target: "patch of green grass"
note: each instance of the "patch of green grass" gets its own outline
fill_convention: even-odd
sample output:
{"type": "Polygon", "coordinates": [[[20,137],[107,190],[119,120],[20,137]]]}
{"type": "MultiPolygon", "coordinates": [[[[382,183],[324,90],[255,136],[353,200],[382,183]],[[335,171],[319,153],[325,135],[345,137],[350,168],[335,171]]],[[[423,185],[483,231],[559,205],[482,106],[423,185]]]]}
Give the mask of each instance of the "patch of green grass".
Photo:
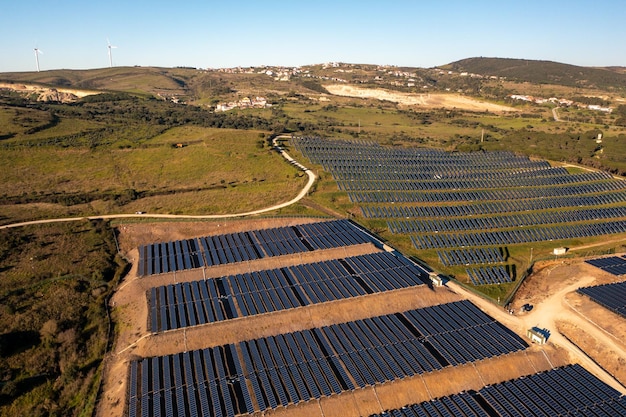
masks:
{"type": "MultiPolygon", "coordinates": [[[[285,161],[281,156],[265,144],[265,132],[202,128],[185,126],[170,129],[164,133],[146,141],[142,147],[121,149],[115,147],[77,148],[39,147],[6,149],[0,153],[0,163],[12,169],[0,172],[0,194],[7,198],[46,202],[52,193],[69,196],[79,194],[96,196],[89,207],[73,205],[73,211],[86,214],[98,214],[106,212],[148,211],[164,213],[173,212],[184,214],[222,214],[232,210],[256,209],[283,202],[295,197],[305,182],[303,174],[285,161]],[[124,194],[126,190],[133,190],[137,197],[121,201],[113,197],[100,204],[98,195],[124,194]],[[185,144],[182,148],[173,147],[177,143],[185,144]]],[[[0,208],[0,215],[11,218],[13,211],[0,208]]]]}

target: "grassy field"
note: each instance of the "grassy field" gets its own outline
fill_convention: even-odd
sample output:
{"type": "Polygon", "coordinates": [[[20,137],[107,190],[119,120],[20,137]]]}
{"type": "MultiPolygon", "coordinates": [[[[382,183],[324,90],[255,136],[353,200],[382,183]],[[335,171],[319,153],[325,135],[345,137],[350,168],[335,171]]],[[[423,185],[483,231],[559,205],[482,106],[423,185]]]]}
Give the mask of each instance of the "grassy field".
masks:
{"type": "Polygon", "coordinates": [[[0,393],[0,416],[90,416],[94,408],[102,370],[101,362],[109,342],[109,325],[106,309],[106,300],[117,285],[125,267],[124,261],[115,257],[116,249],[112,230],[103,222],[73,222],[0,231],[0,393]]]}
{"type": "Polygon", "coordinates": [[[286,201],[294,197],[305,182],[304,175],[288,164],[268,146],[265,132],[201,128],[186,126],[171,129],[144,142],[141,147],[121,149],[116,145],[95,148],[23,147],[8,148],[0,152],[0,163],[12,168],[2,171],[0,190],[5,202],[0,213],[6,220],[15,218],[15,211],[8,202],[19,200],[32,205],[21,205],[25,209],[31,208],[40,214],[32,214],[35,219],[45,214],[32,203],[47,203],[59,200],[66,204],[56,212],[95,214],[142,211],[163,213],[216,214],[251,210],[286,201]],[[74,198],[78,204],[68,204],[74,198]],[[183,148],[175,148],[180,143],[183,148]]]}

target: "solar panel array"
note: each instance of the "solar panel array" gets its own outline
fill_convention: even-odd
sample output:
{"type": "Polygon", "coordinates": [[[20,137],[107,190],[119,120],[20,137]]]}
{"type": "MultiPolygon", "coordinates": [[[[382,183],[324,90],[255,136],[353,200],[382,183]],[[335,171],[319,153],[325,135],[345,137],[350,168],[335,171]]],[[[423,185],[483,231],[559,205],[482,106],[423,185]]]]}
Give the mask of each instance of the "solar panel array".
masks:
{"type": "Polygon", "coordinates": [[[248,261],[261,258],[270,257],[371,242],[373,238],[345,219],[292,226],[243,232],[143,245],[139,247],[138,275],[143,276],[223,264],[248,261]]]}
{"type": "Polygon", "coordinates": [[[463,233],[440,233],[422,234],[411,236],[411,240],[417,249],[455,248],[469,246],[501,246],[515,244],[570,239],[574,238],[593,237],[626,232],[626,220],[615,220],[617,221],[582,224],[578,223],[529,228],[523,228],[483,232],[463,233]]]}
{"type": "Polygon", "coordinates": [[[235,345],[227,345],[218,347],[132,361],[130,365],[129,417],[144,416],[152,417],[163,416],[173,417],[194,416],[231,416],[251,413],[254,409],[235,345]]]}
{"type": "Polygon", "coordinates": [[[587,263],[613,275],[618,276],[626,274],[626,257],[613,256],[611,257],[600,258],[584,261],[587,263]]]}
{"type": "Polygon", "coordinates": [[[602,382],[579,365],[571,365],[486,387],[476,392],[466,392],[412,405],[371,416],[372,417],[469,417],[480,416],[520,417],[533,416],[537,417],[564,416],[609,417],[626,415],[626,398],[617,391],[602,382]]]}
{"type": "Polygon", "coordinates": [[[353,257],[235,275],[219,278],[173,284],[152,288],[149,293],[150,325],[152,331],[156,332],[198,325],[240,317],[266,313],[368,294],[421,285],[428,279],[428,273],[402,256],[396,256],[386,251],[353,257]]]}
{"type": "Polygon", "coordinates": [[[528,344],[467,300],[426,308],[252,340],[230,345],[131,362],[129,389],[129,405],[130,415],[154,416],[159,415],[184,416],[201,415],[231,415],[261,411],[335,394],[358,387],[365,387],[468,362],[472,362],[525,349],[528,344]]]}
{"type": "Polygon", "coordinates": [[[584,210],[573,210],[541,213],[528,213],[483,217],[469,217],[449,219],[393,220],[387,222],[392,233],[422,233],[493,229],[561,223],[588,221],[593,221],[601,219],[613,219],[626,217],[626,205],[625,207],[599,208],[584,210]]]}
{"type": "Polygon", "coordinates": [[[432,346],[435,350],[428,350],[443,357],[438,360],[444,366],[448,364],[456,365],[473,361],[488,357],[496,356],[519,350],[525,349],[527,345],[521,338],[474,306],[471,302],[465,300],[411,311],[403,314],[408,321],[417,331],[416,336],[424,346],[432,346]]]}
{"type": "Polygon", "coordinates": [[[351,201],[357,203],[390,203],[394,202],[443,203],[483,201],[493,201],[517,199],[530,199],[574,196],[582,194],[591,194],[618,191],[623,191],[626,187],[626,181],[608,179],[601,182],[590,184],[586,183],[568,186],[555,185],[550,187],[507,189],[464,191],[388,191],[380,190],[353,192],[347,193],[351,201]]]}
{"type": "Polygon", "coordinates": [[[621,203],[626,203],[626,192],[621,191],[583,196],[560,197],[502,201],[453,203],[442,205],[420,205],[404,206],[400,205],[384,206],[361,205],[361,209],[365,218],[398,218],[421,217],[440,217],[471,216],[493,214],[559,209],[569,209],[578,207],[607,205],[621,203]]]}
{"type": "MultiPolygon", "coordinates": [[[[346,191],[351,201],[360,204],[364,217],[386,219],[388,228],[392,233],[409,234],[415,248],[426,250],[436,249],[457,250],[464,248],[503,246],[608,235],[626,232],[626,182],[603,172],[570,173],[562,167],[552,167],[545,161],[532,161],[526,157],[507,152],[452,153],[431,149],[386,148],[371,142],[324,139],[317,137],[302,137],[293,139],[294,146],[313,162],[320,164],[333,175],[340,189],[346,191]]],[[[474,268],[469,269],[477,285],[483,285],[486,279],[496,279],[491,272],[495,272],[500,282],[508,280],[497,269],[485,267],[486,275],[474,268]]],[[[463,265],[452,261],[440,252],[439,257],[443,266],[463,265]]],[[[469,262],[473,265],[488,265],[493,262],[486,257],[484,264],[469,262]]]]}
{"type": "Polygon", "coordinates": [[[481,264],[501,263],[506,261],[502,248],[488,247],[486,248],[469,248],[453,249],[449,251],[438,251],[439,260],[443,265],[448,266],[460,265],[481,264]]]}
{"type": "Polygon", "coordinates": [[[500,284],[512,282],[512,278],[508,271],[502,266],[485,266],[487,267],[471,268],[465,269],[473,285],[477,286],[480,285],[487,285],[500,284]]]}
{"type": "MultiPolygon", "coordinates": [[[[552,176],[544,176],[540,175],[530,176],[527,172],[525,177],[508,176],[504,177],[500,176],[487,178],[487,176],[458,179],[426,178],[417,179],[406,173],[388,173],[384,175],[373,175],[366,178],[337,179],[339,189],[345,191],[376,190],[403,191],[454,190],[465,189],[502,188],[575,184],[581,182],[595,181],[610,178],[610,174],[602,172],[588,172],[576,174],[568,174],[564,168],[557,168],[551,171],[552,176]]],[[[543,169],[544,173],[550,171],[543,169]]]]}
{"type": "Polygon", "coordinates": [[[198,242],[196,239],[181,240],[159,243],[149,245],[139,246],[139,252],[138,275],[140,276],[164,273],[189,269],[198,268],[204,266],[204,259],[200,253],[198,242]]]}
{"type": "Polygon", "coordinates": [[[614,283],[588,287],[578,289],[579,293],[589,296],[594,301],[616,313],[626,317],[626,282],[621,282],[617,283],[614,283]]]}
{"type": "Polygon", "coordinates": [[[474,395],[464,392],[459,394],[455,394],[437,399],[416,404],[406,406],[400,409],[389,410],[380,414],[371,415],[370,417],[465,417],[490,417],[476,400],[474,395]]]}

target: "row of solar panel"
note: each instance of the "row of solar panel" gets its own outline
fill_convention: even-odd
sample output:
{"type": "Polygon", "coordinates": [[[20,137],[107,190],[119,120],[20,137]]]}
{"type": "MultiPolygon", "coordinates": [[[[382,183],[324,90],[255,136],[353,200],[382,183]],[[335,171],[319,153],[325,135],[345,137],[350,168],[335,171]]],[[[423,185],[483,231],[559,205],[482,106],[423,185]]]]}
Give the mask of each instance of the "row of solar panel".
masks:
{"type": "Polygon", "coordinates": [[[503,327],[468,301],[462,301],[422,309],[247,341],[236,344],[131,362],[129,390],[129,407],[132,415],[193,415],[200,410],[206,415],[229,415],[261,411],[344,391],[434,370],[449,366],[508,353],[528,347],[523,340],[503,327]]]}
{"type": "Polygon", "coordinates": [[[399,409],[391,410],[378,414],[371,415],[370,417],[490,417],[487,413],[472,395],[466,392],[456,394],[416,404],[406,406],[399,409]]]}
{"type": "Polygon", "coordinates": [[[229,289],[224,284],[221,278],[211,280],[190,282],[151,288],[149,298],[150,320],[150,327],[153,332],[175,329],[215,322],[234,318],[239,316],[229,289]]]}
{"type": "Polygon", "coordinates": [[[447,233],[429,234],[411,236],[411,240],[417,249],[457,248],[462,247],[505,245],[568,239],[586,237],[593,237],[626,232],[626,220],[599,223],[560,225],[555,226],[486,232],[481,232],[458,234],[447,233]]]}
{"type": "Polygon", "coordinates": [[[621,282],[617,283],[614,283],[582,288],[578,289],[579,293],[589,296],[591,299],[616,313],[626,317],[626,282],[621,282]]]}
{"type": "Polygon", "coordinates": [[[502,248],[490,247],[484,248],[468,248],[454,249],[447,251],[439,251],[437,252],[440,262],[445,266],[465,265],[476,264],[485,264],[500,263],[505,261],[502,248]]]}
{"type": "Polygon", "coordinates": [[[428,192],[414,191],[352,191],[347,193],[352,203],[375,203],[420,202],[439,203],[507,200],[574,196],[584,194],[593,194],[614,191],[623,191],[626,187],[626,181],[616,180],[606,180],[598,183],[585,183],[566,186],[534,187],[515,189],[493,189],[489,190],[428,192]]]}
{"type": "Polygon", "coordinates": [[[325,336],[329,344],[327,349],[333,349],[352,377],[359,388],[387,381],[441,369],[449,364],[440,359],[432,346],[428,346],[417,340],[407,327],[395,316],[383,316],[372,319],[338,325],[331,325],[315,331],[325,336]]]}
{"type": "Polygon", "coordinates": [[[337,180],[338,188],[343,191],[416,191],[434,191],[505,188],[520,187],[536,187],[562,185],[605,180],[610,178],[610,174],[603,172],[587,172],[579,174],[570,174],[565,171],[560,176],[544,177],[530,177],[522,178],[508,177],[486,179],[482,177],[462,180],[455,180],[432,178],[420,181],[400,179],[398,174],[386,176],[388,174],[376,175],[367,174],[364,179],[344,180],[337,180]]]}
{"type": "Polygon", "coordinates": [[[470,173],[454,171],[441,172],[434,174],[431,172],[411,172],[404,170],[399,171],[395,170],[385,172],[379,169],[368,172],[355,172],[340,170],[336,170],[333,177],[336,181],[381,180],[388,181],[471,181],[476,179],[479,173],[480,180],[521,179],[561,177],[568,175],[568,171],[562,167],[554,167],[546,166],[535,169],[519,170],[498,170],[496,171],[483,169],[470,173]]]}
{"type": "Polygon", "coordinates": [[[413,267],[415,264],[402,255],[396,255],[388,252],[386,253],[373,253],[365,256],[361,256],[346,258],[350,263],[351,267],[356,271],[360,273],[385,270],[395,268],[401,268],[407,266],[413,267]]]}
{"type": "Polygon", "coordinates": [[[497,216],[443,219],[399,220],[392,220],[386,222],[390,232],[404,234],[461,231],[466,230],[480,230],[542,225],[561,223],[588,222],[603,219],[617,219],[626,217],[626,206],[620,207],[603,208],[595,209],[564,210],[552,212],[527,213],[497,216]]]}
{"type": "Polygon", "coordinates": [[[139,247],[138,275],[142,276],[216,265],[246,261],[267,257],[285,255],[321,249],[326,249],[370,242],[371,238],[361,230],[346,220],[333,221],[305,224],[294,226],[212,236],[170,242],[156,243],[139,247]]]}
{"type": "Polygon", "coordinates": [[[486,386],[477,392],[469,393],[465,392],[424,402],[385,412],[370,417],[484,417],[495,415],[503,417],[518,417],[533,416],[538,417],[561,416],[570,416],[609,417],[626,415],[626,397],[602,382],[579,365],[571,365],[494,385],[486,386]]]}
{"type": "Polygon", "coordinates": [[[242,357],[248,371],[248,376],[260,410],[274,409],[280,405],[282,406],[340,393],[345,390],[354,389],[352,382],[341,365],[330,358],[328,354],[320,349],[320,345],[315,340],[315,335],[310,331],[303,331],[243,342],[241,344],[242,357]]]}
{"type": "Polygon", "coordinates": [[[334,221],[322,222],[303,224],[294,227],[302,236],[305,240],[311,243],[313,249],[327,249],[371,242],[372,238],[361,229],[346,220],[336,220],[334,221]]]}
{"type": "Polygon", "coordinates": [[[443,150],[431,148],[395,148],[383,147],[379,143],[363,141],[350,141],[310,137],[296,137],[292,142],[296,148],[309,152],[315,156],[320,156],[324,159],[333,160],[345,157],[349,161],[354,160],[354,155],[363,155],[367,157],[366,161],[371,161],[375,163],[382,162],[390,158],[399,160],[421,158],[425,164],[429,165],[443,163],[447,165],[461,165],[469,162],[476,163],[521,162],[539,162],[530,160],[526,157],[505,151],[500,151],[485,153],[451,153],[443,150]],[[352,156],[352,160],[348,158],[352,156]]]}
{"type": "Polygon", "coordinates": [[[159,243],[139,246],[138,276],[157,274],[196,268],[204,266],[205,262],[202,256],[199,252],[198,242],[194,239],[183,240],[159,243]]]}
{"type": "Polygon", "coordinates": [[[626,258],[622,257],[614,256],[612,257],[600,258],[584,261],[587,263],[613,275],[617,276],[626,274],[626,258]]]}
{"type": "MultiPolygon", "coordinates": [[[[593,415],[593,409],[599,406],[605,410],[611,410],[614,402],[621,410],[624,403],[619,401],[621,394],[617,391],[599,380],[579,365],[573,365],[554,370],[483,388],[479,392],[482,397],[499,412],[504,412],[508,415],[572,415],[577,412],[583,415],[593,415]],[[608,402],[608,408],[602,407],[608,402]]],[[[610,413],[611,416],[624,415],[610,413]]]]}
{"type": "Polygon", "coordinates": [[[383,177],[389,174],[417,176],[429,179],[453,179],[486,178],[498,173],[510,173],[513,177],[522,172],[541,172],[550,167],[543,161],[530,161],[526,160],[506,161],[499,160],[493,161],[468,160],[455,162],[439,160],[428,160],[419,156],[399,156],[391,155],[383,156],[379,155],[373,156],[369,160],[367,155],[359,155],[358,159],[353,155],[338,155],[333,158],[325,157],[319,158],[319,164],[323,165],[325,170],[332,173],[334,178],[339,179],[339,176],[348,178],[367,179],[371,176],[378,178],[383,177]]]}
{"type": "Polygon", "coordinates": [[[129,417],[142,416],[158,417],[163,416],[232,416],[251,413],[254,408],[234,344],[219,347],[133,361],[130,366],[129,417]]]}
{"type": "Polygon", "coordinates": [[[465,269],[473,285],[477,286],[480,285],[489,285],[502,284],[512,282],[512,277],[507,271],[504,266],[492,266],[488,267],[472,268],[465,269]]]}
{"type": "Polygon", "coordinates": [[[439,356],[439,363],[456,365],[475,360],[471,358],[496,356],[527,348],[526,343],[506,328],[478,309],[468,301],[454,303],[444,304],[424,309],[415,310],[404,314],[420,339],[424,342],[425,346],[431,346],[439,356]]]}
{"type": "Polygon", "coordinates": [[[198,239],[202,247],[207,266],[218,265],[227,263],[247,261],[262,258],[264,254],[263,248],[254,236],[246,232],[242,233],[235,233],[222,235],[201,237],[198,239]]]}
{"type": "Polygon", "coordinates": [[[402,156],[390,155],[376,155],[370,156],[361,154],[358,159],[353,155],[344,155],[332,157],[319,157],[317,163],[323,166],[325,170],[332,173],[335,180],[340,177],[368,180],[370,176],[383,179],[389,174],[415,176],[428,179],[456,179],[500,177],[502,173],[510,173],[513,178],[523,172],[541,172],[549,168],[545,161],[512,160],[506,161],[502,159],[486,160],[465,160],[451,161],[443,159],[431,159],[408,155],[402,156]]]}
{"type": "Polygon", "coordinates": [[[393,161],[400,162],[405,160],[414,161],[419,160],[420,165],[424,167],[434,166],[439,169],[443,166],[453,169],[469,164],[474,166],[481,165],[486,165],[501,169],[511,165],[515,167],[527,165],[540,165],[544,167],[549,165],[544,161],[532,161],[523,156],[504,151],[484,153],[451,153],[441,150],[418,148],[408,149],[384,148],[378,144],[366,142],[351,142],[338,140],[308,137],[308,138],[299,137],[292,140],[293,145],[314,162],[330,164],[336,161],[336,168],[368,165],[385,166],[392,168],[388,163],[393,161]],[[361,156],[358,160],[355,155],[361,156]]]}
{"type": "Polygon", "coordinates": [[[445,367],[450,365],[454,366],[508,353],[526,348],[526,344],[520,339],[510,333],[503,331],[500,324],[495,322],[486,323],[478,326],[457,328],[453,327],[449,332],[440,327],[436,333],[423,336],[416,336],[416,327],[412,326],[413,318],[410,311],[402,316],[388,316],[356,322],[329,326],[322,328],[332,347],[348,366],[351,374],[359,386],[363,386],[394,379],[391,375],[401,370],[403,375],[421,374],[445,367]]]}
{"type": "Polygon", "coordinates": [[[550,210],[562,208],[617,204],[626,202],[626,192],[620,191],[586,196],[574,196],[503,201],[485,202],[476,202],[472,204],[409,206],[362,206],[361,210],[365,218],[410,218],[415,217],[419,218],[434,217],[438,218],[445,217],[472,216],[501,213],[522,212],[540,210],[550,210]]]}
{"type": "Polygon", "coordinates": [[[150,317],[150,327],[153,332],[157,332],[204,324],[244,316],[254,315],[346,298],[420,285],[428,278],[424,270],[407,260],[387,252],[380,252],[345,259],[298,265],[286,268],[260,271],[212,279],[174,284],[152,288],[149,295],[150,317]]]}

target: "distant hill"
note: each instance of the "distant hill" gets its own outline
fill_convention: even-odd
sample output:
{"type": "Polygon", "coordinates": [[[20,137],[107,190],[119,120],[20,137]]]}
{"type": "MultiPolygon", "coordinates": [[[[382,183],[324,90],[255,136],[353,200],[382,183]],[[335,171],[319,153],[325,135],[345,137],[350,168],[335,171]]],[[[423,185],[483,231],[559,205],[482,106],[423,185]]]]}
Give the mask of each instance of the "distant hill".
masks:
{"type": "Polygon", "coordinates": [[[492,81],[459,75],[464,72],[489,76],[505,77],[509,80],[537,84],[553,84],[569,87],[594,88],[608,92],[626,93],[626,67],[591,68],[548,61],[481,57],[465,59],[435,68],[420,68],[340,63],[310,65],[297,68],[273,67],[214,69],[139,67],[119,67],[82,70],[71,70],[65,69],[31,72],[0,73],[0,83],[29,84],[55,88],[97,91],[115,91],[143,95],[192,104],[212,106],[222,101],[235,101],[245,97],[263,96],[271,100],[283,96],[327,94],[324,85],[330,83],[343,83],[408,92],[422,91],[427,88],[431,91],[461,91],[465,94],[481,96],[481,86],[492,81]],[[443,73],[441,69],[450,70],[451,74],[443,73]]]}
{"type": "Polygon", "coordinates": [[[484,75],[505,77],[510,80],[523,81],[540,84],[554,84],[575,87],[593,87],[604,89],[626,90],[626,74],[621,67],[602,68],[584,67],[548,61],[502,58],[491,58],[477,57],[460,60],[443,66],[440,68],[461,72],[465,72],[484,75]]]}
{"type": "Polygon", "coordinates": [[[205,105],[208,100],[217,98],[229,100],[246,96],[265,95],[269,92],[295,92],[299,93],[324,92],[318,80],[297,78],[295,83],[281,82],[260,71],[253,72],[204,70],[192,68],[128,67],[108,68],[81,70],[73,70],[65,69],[36,72],[14,72],[0,73],[0,83],[27,84],[40,85],[44,87],[98,91],[114,91],[135,94],[144,94],[164,98],[178,98],[185,102],[195,101],[205,105]]]}
{"type": "Polygon", "coordinates": [[[177,77],[174,70],[149,67],[115,67],[111,68],[84,70],[70,70],[66,69],[34,72],[0,73],[0,80],[14,82],[28,82],[59,87],[98,90],[123,91],[141,93],[153,93],[165,91],[174,94],[184,94],[185,82],[177,77]]]}

